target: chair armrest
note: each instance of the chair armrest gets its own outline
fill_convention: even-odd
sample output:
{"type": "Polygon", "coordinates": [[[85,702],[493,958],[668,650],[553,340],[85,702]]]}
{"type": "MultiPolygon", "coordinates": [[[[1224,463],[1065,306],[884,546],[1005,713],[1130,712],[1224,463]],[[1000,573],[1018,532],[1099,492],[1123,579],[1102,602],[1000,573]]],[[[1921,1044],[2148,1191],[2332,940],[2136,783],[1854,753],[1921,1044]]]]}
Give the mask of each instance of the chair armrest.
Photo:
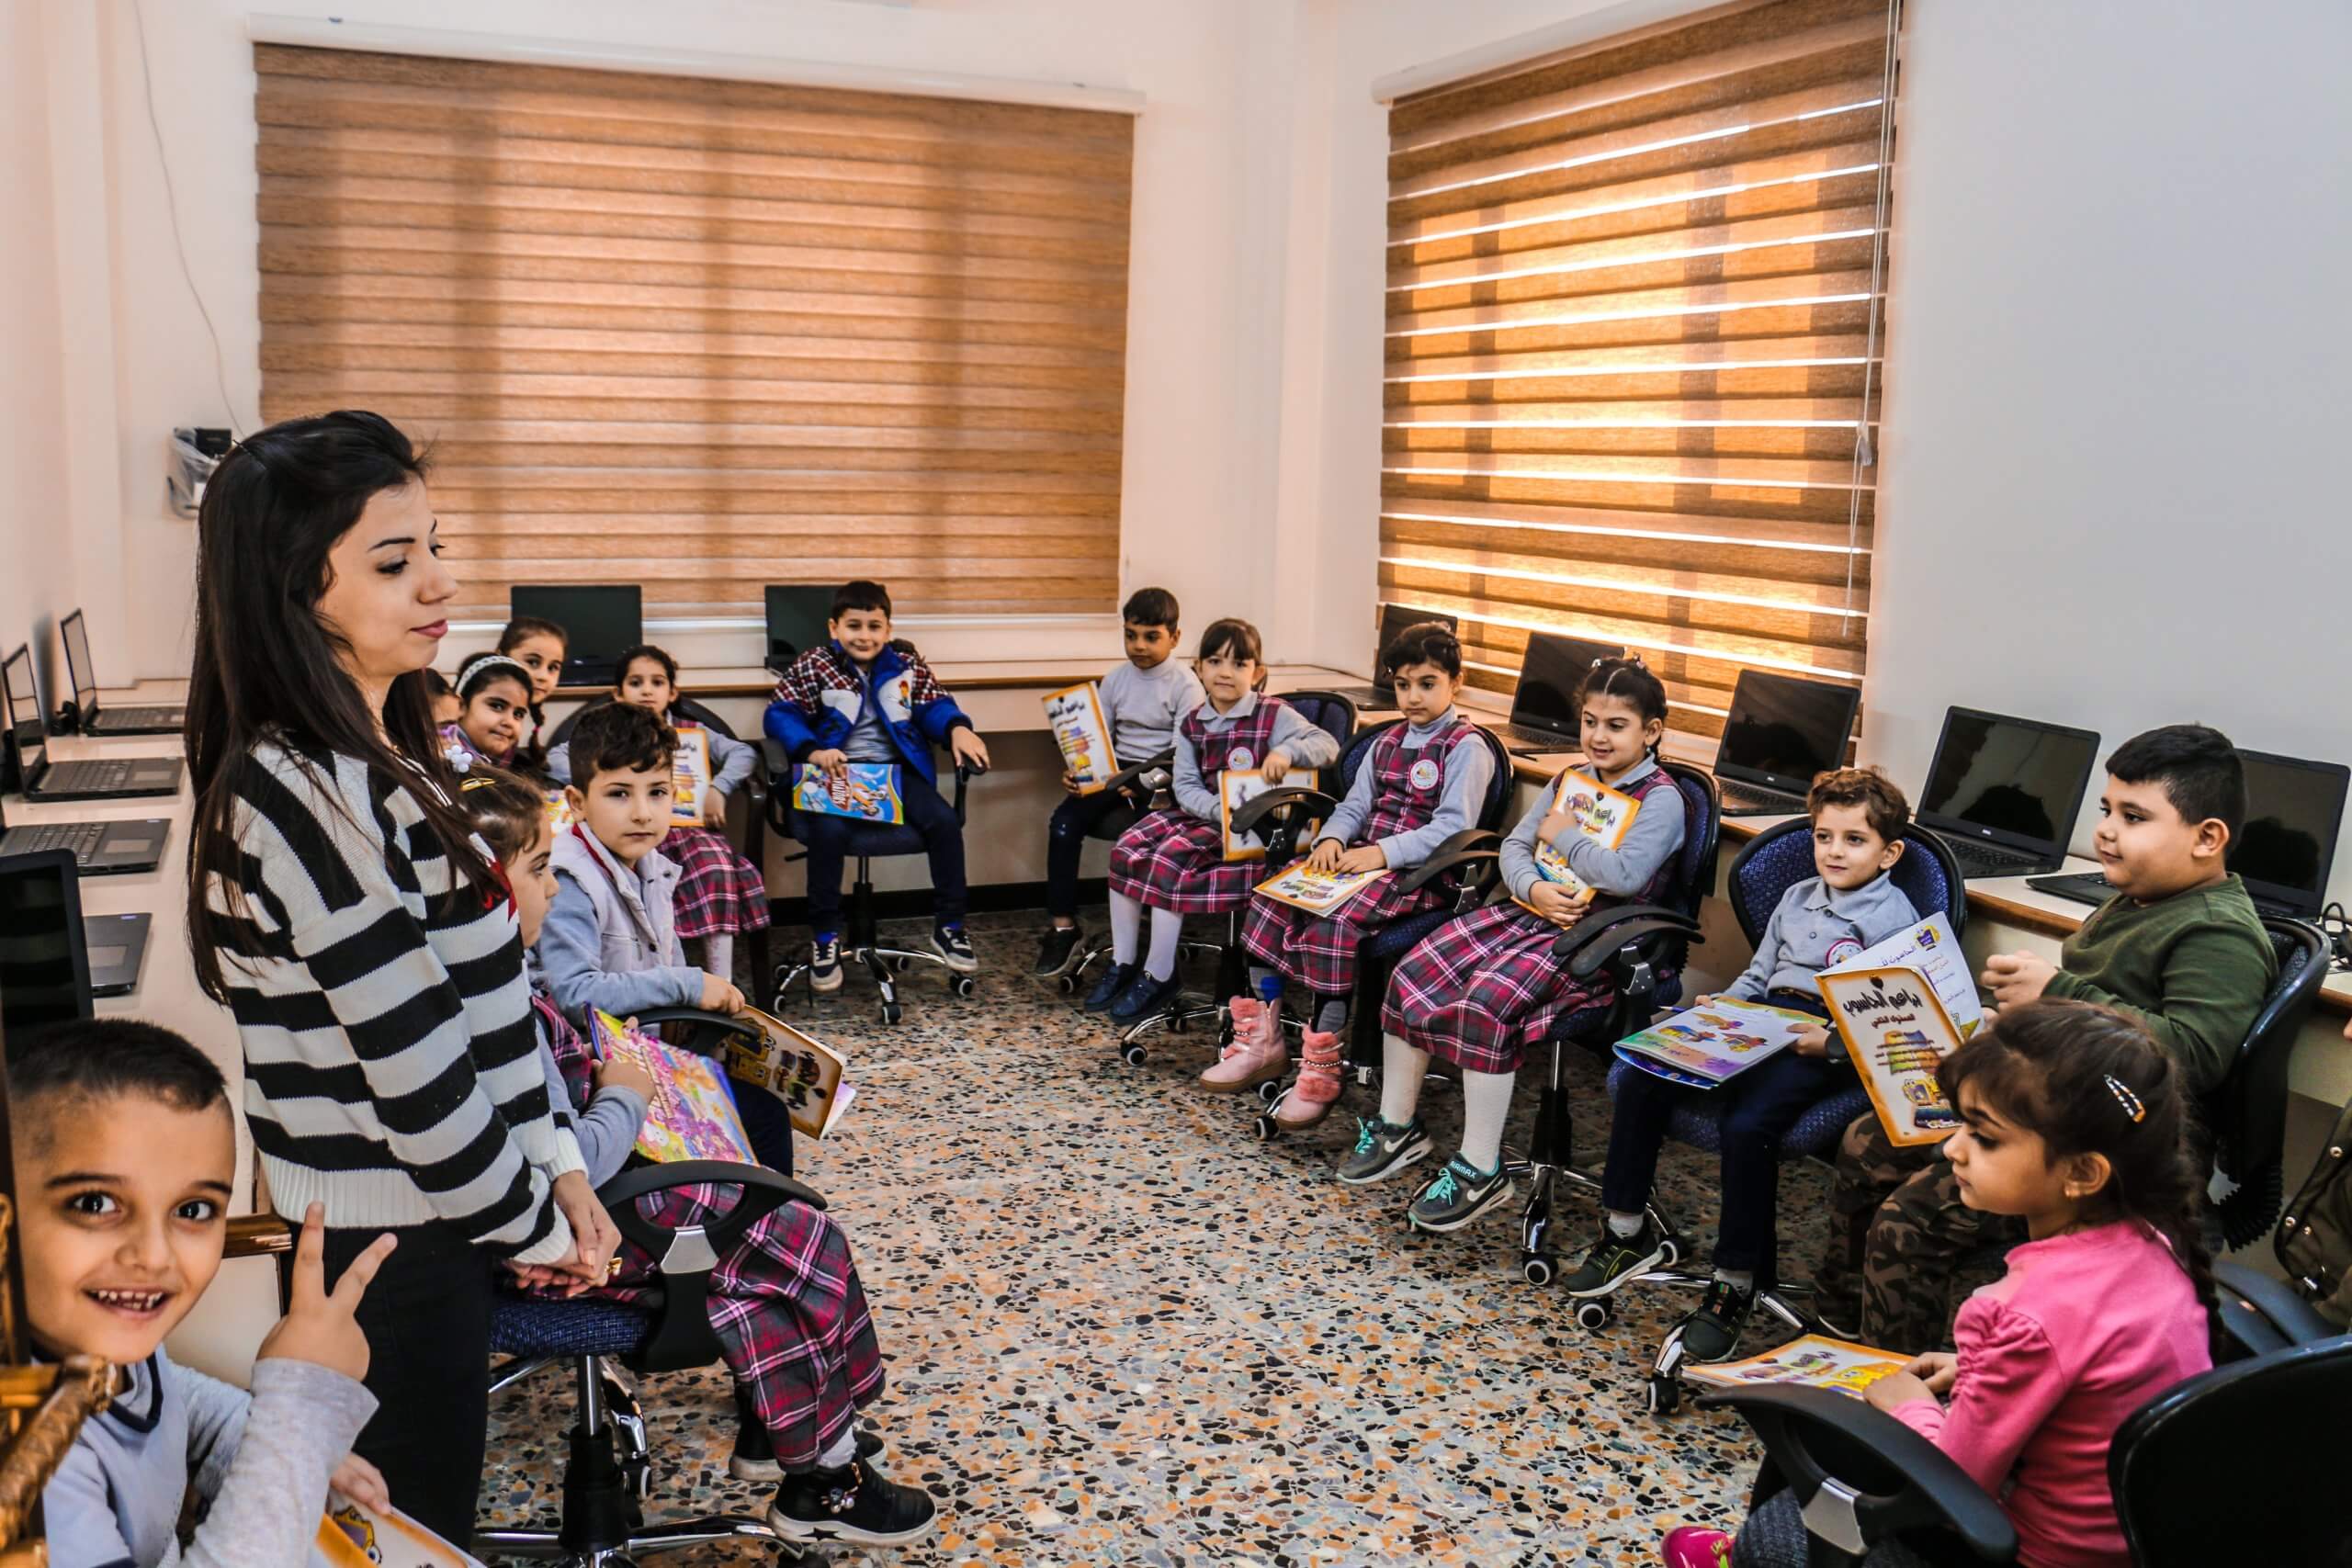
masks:
{"type": "Polygon", "coordinates": [[[969,782],[974,775],[973,770],[959,761],[955,770],[955,784],[952,806],[955,818],[960,827],[967,823],[967,797],[969,782]]]}
{"type": "Polygon", "coordinates": [[[1554,957],[1567,964],[1576,979],[1590,979],[1625,945],[1656,934],[1675,934],[1695,946],[1703,942],[1698,924],[1679,913],[1657,906],[1633,905],[1611,908],[1584,919],[1565,931],[1553,945],[1554,957]]]}
{"type": "Polygon", "coordinates": [[[1982,1562],[2013,1562],[2018,1545],[2015,1529],[1998,1504],[1957,1462],[1898,1419],[1852,1396],[1820,1388],[1769,1386],[1706,1393],[1697,1402],[1701,1408],[1733,1408],[1749,1422],[1764,1443],[1770,1464],[1796,1492],[1809,1532],[1858,1559],[1874,1545],[1908,1530],[1937,1529],[1949,1533],[1982,1562]],[[1860,1467],[1842,1476],[1833,1467],[1850,1463],[1860,1467]]]}
{"type": "Polygon", "coordinates": [[[703,1046],[717,1037],[733,1034],[765,1041],[764,1030],[736,1016],[700,1009],[673,1007],[646,1010],[633,1015],[640,1028],[650,1030],[658,1025],[676,1023],[689,1025],[685,1045],[702,1055],[713,1054],[703,1046]]]}
{"type": "Polygon", "coordinates": [[[638,1199],[655,1193],[696,1185],[741,1186],[742,1196],[724,1216],[702,1227],[713,1252],[723,1255],[754,1222],[787,1201],[798,1201],[822,1211],[827,1201],[812,1188],[765,1167],[729,1161],[691,1160],[644,1165],[622,1171],[598,1190],[598,1196],[622,1235],[664,1263],[673,1232],[647,1221],[635,1206],[638,1199]]]}
{"type": "Polygon", "coordinates": [[[1282,786],[1263,792],[1247,802],[1233,813],[1231,827],[1237,834],[1254,830],[1270,815],[1305,805],[1311,814],[1317,812],[1326,817],[1340,804],[1329,795],[1306,786],[1282,786]]]}
{"type": "Polygon", "coordinates": [[[293,1251],[296,1236],[294,1224],[274,1213],[254,1213],[232,1217],[227,1224],[227,1235],[223,1255],[224,1260],[288,1255],[293,1251]]]}
{"type": "Polygon", "coordinates": [[[2318,1313],[2312,1304],[2286,1283],[2230,1259],[2217,1259],[2212,1267],[2224,1308],[2224,1321],[2237,1336],[2229,1310],[2233,1296],[2244,1303],[2289,1344],[2302,1344],[2335,1337],[2345,1332],[2318,1313]]]}
{"type": "Polygon", "coordinates": [[[1455,867],[1481,861],[1498,861],[1500,836],[1487,829],[1470,829],[1458,832],[1440,844],[1428,859],[1397,879],[1396,886],[1400,892],[1417,892],[1434,878],[1455,867]]]}
{"type": "Polygon", "coordinates": [[[1127,797],[1140,807],[1146,806],[1154,792],[1141,785],[1142,775],[1159,770],[1172,771],[1174,756],[1172,750],[1119,771],[1105,781],[1104,789],[1116,792],[1127,797]]]}

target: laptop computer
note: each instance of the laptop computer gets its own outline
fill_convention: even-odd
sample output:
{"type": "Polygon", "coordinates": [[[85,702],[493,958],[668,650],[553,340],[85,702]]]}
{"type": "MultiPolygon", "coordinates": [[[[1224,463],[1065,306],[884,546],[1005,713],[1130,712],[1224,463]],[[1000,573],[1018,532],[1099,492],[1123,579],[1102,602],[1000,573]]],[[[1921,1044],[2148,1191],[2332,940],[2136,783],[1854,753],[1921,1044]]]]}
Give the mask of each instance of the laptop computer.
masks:
{"type": "Polygon", "coordinates": [[[1860,695],[1860,686],[1812,680],[1746,668],[1738,674],[1713,766],[1724,816],[1802,813],[1812,780],[1820,773],[1842,765],[1860,695]]]}
{"type": "Polygon", "coordinates": [[[63,618],[60,629],[79,731],[85,734],[107,736],[178,734],[184,728],[185,708],[180,705],[159,705],[109,709],[101,707],[99,687],[87,641],[83,612],[79,607],[63,618]]]}
{"type": "Polygon", "coordinates": [[[28,799],[42,801],[167,796],[177,793],[185,766],[179,759],[96,759],[52,764],[46,758],[47,726],[34,685],[29,647],[23,644],[0,665],[0,705],[5,705],[17,785],[28,799]]]}
{"type": "Polygon", "coordinates": [[[1949,708],[1916,814],[1921,826],[1938,834],[1952,851],[1966,878],[2013,876],[2052,871],[2062,863],[2098,750],[2097,732],[1956,706],[1949,708]]]}
{"type": "Polygon", "coordinates": [[[510,590],[510,615],[545,619],[566,628],[566,659],[558,684],[567,687],[592,686],[610,687],[616,682],[618,654],[643,641],[641,589],[636,585],[529,587],[516,585],[510,590]]]}
{"type": "Polygon", "coordinates": [[[764,661],[767,668],[781,674],[800,654],[826,643],[834,588],[831,586],[770,584],[765,587],[765,614],[767,648],[764,661]]]}
{"type": "Polygon", "coordinates": [[[169,823],[164,819],[126,821],[53,823],[9,828],[0,813],[0,855],[17,855],[61,849],[74,854],[77,870],[83,875],[122,874],[149,871],[158,866],[168,838],[169,823]]]}
{"type": "Polygon", "coordinates": [[[1407,627],[1430,621],[1439,622],[1458,632],[1458,617],[1450,614],[1426,611],[1384,603],[1372,665],[1375,676],[1371,686],[1331,688],[1332,694],[1346,698],[1361,708],[1396,708],[1394,685],[1387,681],[1381,666],[1381,656],[1392,640],[1407,627]]]}
{"type": "Polygon", "coordinates": [[[44,1025],[91,1018],[93,998],[128,995],[137,988],[152,921],[147,914],[85,917],[72,856],[53,851],[21,856],[0,856],[0,1027],[12,1036],[44,1025]]]}
{"type": "Polygon", "coordinates": [[[1595,661],[1623,657],[1624,647],[1555,634],[1532,633],[1515,688],[1508,723],[1487,727],[1513,755],[1580,750],[1580,717],[1576,705],[1578,694],[1595,661]]]}
{"type": "MultiPolygon", "coordinates": [[[[2245,774],[2247,807],[2246,822],[2227,851],[2227,867],[2241,876],[2251,899],[2259,912],[2296,919],[2318,917],[2325,904],[2327,884],[2335,857],[2352,769],[2341,764],[2239,750],[2245,774]]],[[[2115,892],[2102,874],[2095,872],[2034,878],[2030,885],[2038,890],[2086,904],[2101,904],[2115,892]]]]}

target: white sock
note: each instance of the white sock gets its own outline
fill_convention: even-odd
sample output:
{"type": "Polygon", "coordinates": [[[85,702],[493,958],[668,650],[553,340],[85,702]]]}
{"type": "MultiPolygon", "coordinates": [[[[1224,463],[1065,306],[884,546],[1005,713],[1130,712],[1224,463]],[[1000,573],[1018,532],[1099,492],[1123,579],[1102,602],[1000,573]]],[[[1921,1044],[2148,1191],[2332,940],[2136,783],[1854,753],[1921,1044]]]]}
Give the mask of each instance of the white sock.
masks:
{"type": "Polygon", "coordinates": [[[1430,1058],[1429,1053],[1414,1048],[1404,1037],[1391,1032],[1383,1034],[1384,1071],[1380,1119],[1391,1126],[1408,1125],[1416,1116],[1423,1078],[1430,1058]]]}
{"type": "Polygon", "coordinates": [[[710,934],[704,939],[706,955],[705,969],[732,982],[732,934],[722,932],[710,934]]]}
{"type": "Polygon", "coordinates": [[[1165,982],[1173,976],[1177,964],[1179,945],[1182,931],[1182,916],[1175,911],[1155,908],[1151,910],[1148,951],[1145,962],[1145,971],[1156,981],[1165,982]]]}
{"type": "Polygon", "coordinates": [[[1611,1235],[1622,1239],[1629,1239],[1638,1235],[1644,1226],[1645,1215],[1638,1213],[1626,1213],[1611,1211],[1607,1213],[1607,1224],[1611,1235]]]}
{"type": "Polygon", "coordinates": [[[1119,964],[1131,964],[1136,962],[1141,936],[1143,906],[1134,898],[1113,892],[1109,897],[1114,963],[1119,964]]]}
{"type": "Polygon", "coordinates": [[[1743,1291],[1753,1290],[1755,1280],[1754,1270],[1727,1269],[1717,1266],[1713,1270],[1713,1279],[1743,1291]]]}
{"type": "Polygon", "coordinates": [[[842,1435],[818,1456],[817,1463],[820,1469],[838,1470],[849,1467],[855,1456],[856,1427],[854,1422],[843,1428],[842,1435]]]}
{"type": "Polygon", "coordinates": [[[1464,1122],[1461,1153],[1466,1162],[1481,1171],[1492,1171],[1499,1168],[1501,1140],[1511,1100],[1516,1072],[1492,1073],[1464,1069],[1462,1074],[1464,1122]]]}

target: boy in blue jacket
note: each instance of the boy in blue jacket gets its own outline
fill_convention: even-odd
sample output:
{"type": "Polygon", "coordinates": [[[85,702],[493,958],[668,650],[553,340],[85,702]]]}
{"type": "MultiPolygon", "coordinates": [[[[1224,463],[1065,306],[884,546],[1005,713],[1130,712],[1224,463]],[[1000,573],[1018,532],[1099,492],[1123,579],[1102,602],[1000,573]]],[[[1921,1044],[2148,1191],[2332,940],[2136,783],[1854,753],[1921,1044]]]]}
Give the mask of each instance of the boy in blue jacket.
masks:
{"type": "MultiPolygon", "coordinates": [[[[967,902],[962,827],[937,789],[933,747],[945,745],[958,764],[985,772],[989,755],[974,727],[918,654],[892,644],[890,598],[880,583],[856,580],[835,592],[825,645],[804,653],[784,671],[764,716],[764,732],[785,745],[792,759],[838,775],[852,762],[899,764],[906,820],[925,843],[934,887],[933,949],[951,969],[968,975],[978,964],[963,925],[967,902]]],[[[853,821],[843,818],[803,812],[814,987],[824,992],[839,987],[842,976],[839,947],[842,878],[853,821]]]]}

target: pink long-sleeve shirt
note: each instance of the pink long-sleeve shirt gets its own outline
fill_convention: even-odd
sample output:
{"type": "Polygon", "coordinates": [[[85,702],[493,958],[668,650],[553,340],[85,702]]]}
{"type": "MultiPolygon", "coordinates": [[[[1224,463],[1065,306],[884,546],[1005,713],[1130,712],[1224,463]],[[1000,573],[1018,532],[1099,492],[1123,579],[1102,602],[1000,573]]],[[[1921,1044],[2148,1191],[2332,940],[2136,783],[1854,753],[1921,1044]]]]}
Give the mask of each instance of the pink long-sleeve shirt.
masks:
{"type": "Polygon", "coordinates": [[[2162,1239],[2138,1222],[2120,1222],[2020,1246],[2009,1255],[2006,1277],[1972,1294],[1954,1322],[1959,1371],[1948,1404],[1926,1399],[1895,1407],[1893,1413],[1947,1453],[2003,1504],[2019,1535],[2019,1562],[2039,1568],[2130,1568],[2105,1469],[2112,1438],[2124,1420],[2149,1399],[2211,1366],[2206,1314],[2187,1275],[2162,1239]]]}

